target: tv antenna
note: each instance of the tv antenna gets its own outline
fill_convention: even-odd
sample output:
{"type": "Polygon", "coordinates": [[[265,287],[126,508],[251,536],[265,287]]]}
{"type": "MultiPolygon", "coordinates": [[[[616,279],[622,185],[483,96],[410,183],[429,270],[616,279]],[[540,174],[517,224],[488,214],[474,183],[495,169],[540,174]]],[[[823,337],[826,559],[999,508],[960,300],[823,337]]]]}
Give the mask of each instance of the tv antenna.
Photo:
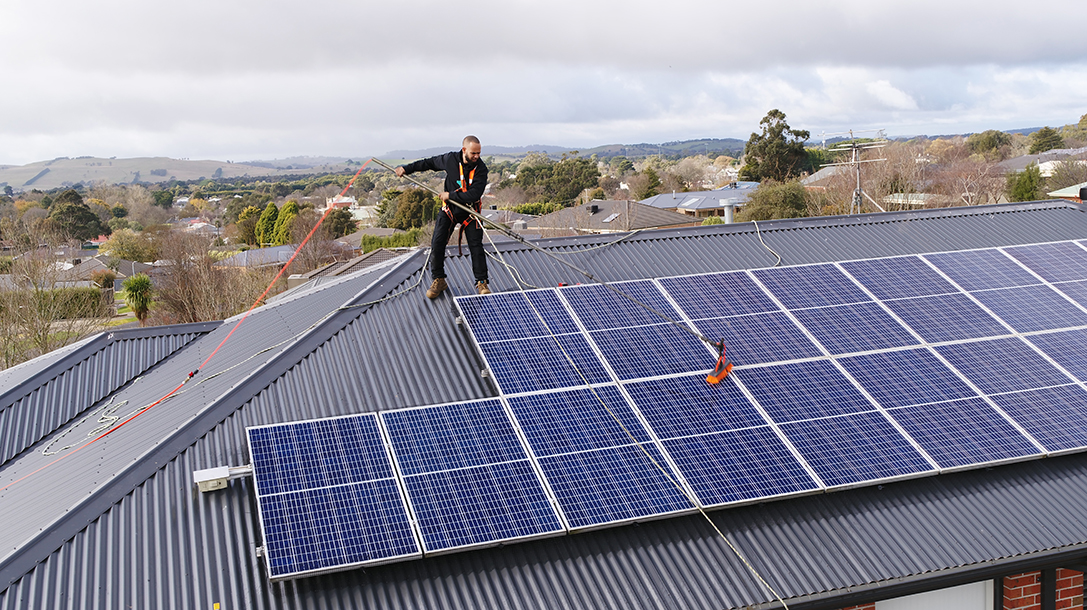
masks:
{"type": "Polygon", "coordinates": [[[889,143],[882,128],[871,130],[851,130],[844,132],[828,134],[824,132],[821,134],[824,148],[826,148],[826,137],[848,136],[850,140],[840,142],[828,151],[837,152],[851,151],[851,157],[849,161],[825,164],[821,167],[842,166],[850,166],[855,169],[856,181],[856,186],[851,199],[850,214],[858,213],[861,209],[865,197],[880,211],[885,212],[886,210],[876,202],[873,198],[863,191],[861,184],[861,163],[868,163],[885,161],[885,158],[860,160],[861,153],[866,150],[883,148],[889,143]],[[861,133],[875,133],[874,138],[858,141],[856,134],[861,133]]]}

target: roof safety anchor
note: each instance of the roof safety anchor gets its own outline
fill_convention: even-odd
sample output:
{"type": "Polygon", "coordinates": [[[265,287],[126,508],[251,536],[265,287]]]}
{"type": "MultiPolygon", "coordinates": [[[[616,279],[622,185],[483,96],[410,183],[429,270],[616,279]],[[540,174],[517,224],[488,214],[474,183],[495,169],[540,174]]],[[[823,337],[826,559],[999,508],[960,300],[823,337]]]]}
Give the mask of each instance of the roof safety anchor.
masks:
{"type": "Polygon", "coordinates": [[[224,466],[201,470],[193,471],[193,480],[201,492],[207,492],[225,488],[229,480],[235,479],[247,476],[252,476],[253,472],[252,464],[238,467],[224,466]]]}

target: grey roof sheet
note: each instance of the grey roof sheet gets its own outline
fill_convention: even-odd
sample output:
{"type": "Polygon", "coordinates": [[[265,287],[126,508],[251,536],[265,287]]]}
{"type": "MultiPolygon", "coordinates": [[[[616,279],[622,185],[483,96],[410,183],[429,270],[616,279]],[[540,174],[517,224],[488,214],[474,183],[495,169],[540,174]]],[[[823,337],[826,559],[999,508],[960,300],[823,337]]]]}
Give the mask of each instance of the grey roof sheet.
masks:
{"type": "MultiPolygon", "coordinates": [[[[226,490],[200,495],[191,483],[193,469],[246,463],[245,426],[493,396],[467,334],[452,323],[451,298],[430,302],[419,294],[425,255],[419,252],[393,268],[369,272],[257,310],[182,394],[149,411],[104,440],[0,493],[0,588],[0,608],[121,607],[370,608],[729,608],[769,603],[770,597],[700,517],[685,517],[274,584],[268,582],[256,553],[255,509],[248,479],[234,480],[226,490]]],[[[752,563],[797,608],[839,607],[938,583],[953,584],[1087,553],[1087,523],[1079,517],[1087,496],[1087,465],[1079,454],[713,512],[713,519],[752,563]]],[[[1087,238],[1087,216],[1081,206],[1061,202],[950,209],[759,223],[643,232],[617,242],[615,235],[542,242],[610,281],[765,266],[776,262],[759,240],[779,251],[787,264],[1087,238]]],[[[203,361],[233,327],[234,319],[194,341],[112,395],[138,406],[155,400],[203,361]]],[[[501,257],[534,285],[582,281],[538,253],[512,243],[502,247],[501,257]]],[[[0,468],[3,485],[44,464],[40,450],[46,439],[0,468]]],[[[472,276],[468,256],[450,256],[447,265],[453,294],[469,294],[472,276]]],[[[494,288],[513,289],[510,272],[496,263],[492,275],[494,288]]]]}
{"type": "Polygon", "coordinates": [[[533,230],[546,229],[570,229],[589,231],[617,232],[651,228],[668,227],[698,224],[702,220],[696,218],[631,201],[619,200],[598,200],[584,205],[566,208],[529,220],[528,227],[533,230]],[[594,206],[597,211],[592,213],[594,206]]]}

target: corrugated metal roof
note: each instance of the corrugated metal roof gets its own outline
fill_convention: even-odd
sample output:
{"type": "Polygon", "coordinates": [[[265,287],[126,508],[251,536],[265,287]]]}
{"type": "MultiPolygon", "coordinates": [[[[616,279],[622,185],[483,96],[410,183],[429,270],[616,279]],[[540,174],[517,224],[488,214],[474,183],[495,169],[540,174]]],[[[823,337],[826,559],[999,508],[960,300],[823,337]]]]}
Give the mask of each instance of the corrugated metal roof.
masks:
{"type": "MultiPolygon", "coordinates": [[[[424,258],[421,252],[392,269],[371,270],[257,310],[182,394],[145,413],[114,435],[0,493],[0,575],[4,576],[0,608],[147,607],[298,608],[729,608],[770,603],[771,597],[700,517],[684,517],[270,585],[257,557],[256,508],[246,478],[210,495],[194,491],[192,470],[248,461],[245,426],[493,396],[466,332],[452,324],[451,298],[427,301],[418,289],[424,258]],[[406,289],[409,293],[374,304],[365,304],[406,289]]],[[[983,578],[1038,562],[1087,554],[1087,521],[1078,518],[1087,499],[1087,465],[1080,454],[714,512],[712,517],[757,569],[797,607],[838,607],[923,586],[983,578]]],[[[1087,237],[1085,208],[1063,203],[1048,203],[760,223],[760,235],[789,264],[1048,241],[1087,237]]],[[[615,241],[615,236],[544,242],[579,265],[612,280],[767,266],[777,260],[764,249],[752,224],[639,233],[609,247],[587,248],[615,241]]],[[[139,406],[154,400],[207,357],[233,325],[230,320],[113,394],[139,406]]],[[[534,285],[585,281],[521,245],[503,245],[502,258],[534,285]]],[[[0,467],[3,485],[44,463],[39,450],[46,440],[0,467]]],[[[453,293],[470,293],[472,277],[468,257],[451,256],[447,265],[453,293]]],[[[492,287],[513,289],[510,272],[492,262],[492,287]]]]}

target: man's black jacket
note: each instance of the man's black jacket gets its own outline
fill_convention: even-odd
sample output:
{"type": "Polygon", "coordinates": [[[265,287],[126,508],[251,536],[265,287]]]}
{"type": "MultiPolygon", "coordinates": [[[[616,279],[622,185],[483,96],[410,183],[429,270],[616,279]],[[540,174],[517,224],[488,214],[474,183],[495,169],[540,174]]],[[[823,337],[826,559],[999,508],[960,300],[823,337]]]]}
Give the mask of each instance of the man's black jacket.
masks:
{"type": "Polygon", "coordinates": [[[463,164],[464,181],[468,181],[471,170],[475,170],[466,192],[460,192],[461,167],[463,160],[461,151],[454,151],[449,153],[417,161],[403,166],[407,174],[425,170],[446,171],[444,190],[450,193],[450,200],[470,208],[475,208],[475,204],[481,200],[488,181],[488,170],[482,159],[473,164],[463,164]]]}

